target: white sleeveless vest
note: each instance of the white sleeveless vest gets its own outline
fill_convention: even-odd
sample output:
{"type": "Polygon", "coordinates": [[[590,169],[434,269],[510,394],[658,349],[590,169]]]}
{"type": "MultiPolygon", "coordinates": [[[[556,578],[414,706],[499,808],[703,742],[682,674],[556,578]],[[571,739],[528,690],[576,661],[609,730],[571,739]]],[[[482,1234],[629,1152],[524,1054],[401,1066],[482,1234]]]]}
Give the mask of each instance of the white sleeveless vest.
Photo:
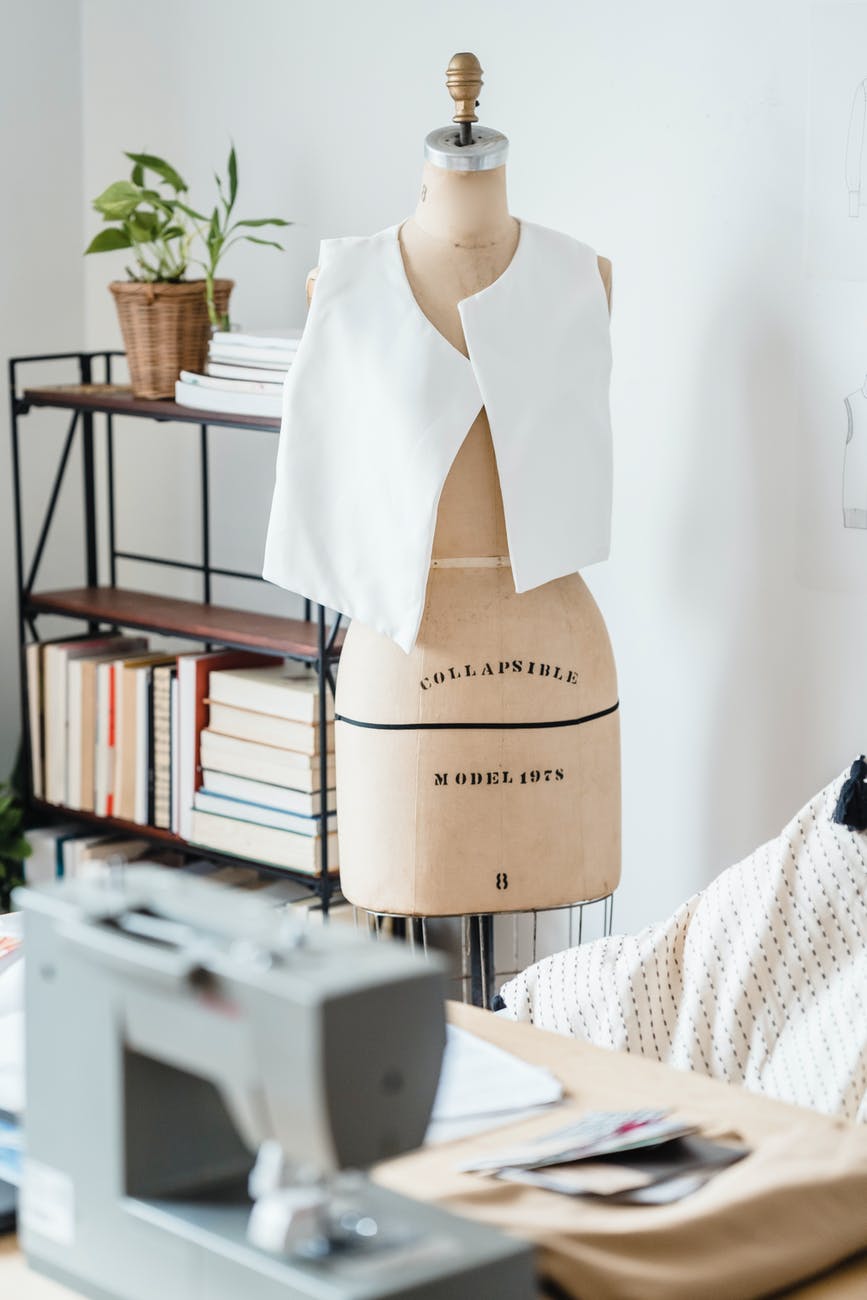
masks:
{"type": "Polygon", "coordinates": [[[515,590],[520,593],[606,558],[609,552],[612,464],[608,394],[611,363],[608,305],[594,250],[569,236],[523,221],[511,264],[493,284],[457,304],[470,358],[455,349],[421,312],[406,275],[396,225],[374,236],[322,241],[315,293],[295,361],[287,378],[263,576],[280,586],[355,618],[389,637],[407,652],[413,648],[422,616],[439,498],[451,465],[482,406],[486,408],[498,469],[515,590]]]}

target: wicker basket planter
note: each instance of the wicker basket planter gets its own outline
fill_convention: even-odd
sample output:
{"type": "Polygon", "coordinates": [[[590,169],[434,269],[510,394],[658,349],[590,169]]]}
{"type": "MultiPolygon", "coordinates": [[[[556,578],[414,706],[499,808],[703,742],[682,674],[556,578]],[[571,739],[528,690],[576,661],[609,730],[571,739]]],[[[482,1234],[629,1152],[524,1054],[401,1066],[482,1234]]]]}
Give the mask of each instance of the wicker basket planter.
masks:
{"type": "MultiPolygon", "coordinates": [[[[211,327],[206,304],[205,280],[172,283],[112,282],[109,287],[115,299],[126,351],[133,393],[136,397],[152,399],[174,397],[175,383],[182,369],[201,372],[205,365],[211,327]]],[[[214,281],[215,304],[221,315],[227,313],[229,298],[234,282],[226,278],[214,281]]]]}

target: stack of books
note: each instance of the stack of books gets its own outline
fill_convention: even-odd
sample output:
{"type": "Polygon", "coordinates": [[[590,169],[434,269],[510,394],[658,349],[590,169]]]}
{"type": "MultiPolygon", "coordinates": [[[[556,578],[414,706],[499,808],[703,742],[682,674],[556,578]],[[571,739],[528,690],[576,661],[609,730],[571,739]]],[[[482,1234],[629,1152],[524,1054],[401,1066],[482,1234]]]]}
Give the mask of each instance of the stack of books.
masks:
{"type": "MultiPolygon", "coordinates": [[[[138,839],[118,833],[97,835],[78,824],[66,822],[31,829],[26,833],[32,852],[23,865],[25,881],[29,884],[43,884],[57,879],[86,875],[93,879],[120,863],[140,862],[183,871],[235,889],[259,893],[276,907],[285,907],[299,920],[321,921],[323,914],[321,900],[306,884],[288,877],[276,881],[264,876],[254,868],[197,857],[191,860],[188,853],[177,849],[156,849],[145,839],[138,839]]],[[[330,897],[329,915],[332,920],[355,925],[354,910],[337,889],[330,897]]],[[[2,937],[0,932],[0,962],[3,954],[2,937]]]]}
{"type": "MultiPolygon", "coordinates": [[[[174,655],[150,650],[144,636],[107,635],[29,644],[26,651],[33,792],[50,804],[174,832],[181,838],[229,855],[315,875],[321,870],[321,806],[317,680],[311,671],[253,651],[222,650],[174,655]]],[[[334,807],[333,721],[327,727],[328,776],[325,807],[334,807]]],[[[336,868],[337,854],[333,812],[329,817],[329,868],[336,868]]]]}
{"type": "Polygon", "coordinates": [[[209,723],[200,736],[201,785],[194,793],[191,838],[198,846],[318,875],[322,862],[321,809],[327,809],[329,871],[337,868],[337,839],[334,806],[333,700],[328,694],[326,735],[327,786],[321,790],[321,769],[318,683],[314,673],[290,664],[230,668],[210,670],[208,689],[209,723]]]}
{"type": "Polygon", "coordinates": [[[209,354],[204,375],[184,370],[176,384],[176,401],[184,406],[221,413],[280,418],[282,411],[282,386],[287,373],[294,360],[301,334],[300,329],[250,334],[230,331],[213,333],[209,346],[209,354]]]}

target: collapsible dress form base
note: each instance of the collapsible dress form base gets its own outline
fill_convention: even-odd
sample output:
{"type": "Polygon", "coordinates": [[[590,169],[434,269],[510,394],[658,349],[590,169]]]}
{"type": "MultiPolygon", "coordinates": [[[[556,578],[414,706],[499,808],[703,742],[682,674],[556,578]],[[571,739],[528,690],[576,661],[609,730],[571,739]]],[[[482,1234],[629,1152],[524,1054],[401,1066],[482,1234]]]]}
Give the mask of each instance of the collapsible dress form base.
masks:
{"type": "Polygon", "coordinates": [[[507,557],[506,529],[488,420],[480,413],[453,465],[440,499],[424,613],[415,645],[408,655],[390,639],[355,620],[348,631],[338,676],[336,737],[342,889],[349,900],[371,912],[426,917],[553,908],[612,894],[620,878],[620,761],[616,671],[604,621],[583,579],[575,573],[517,595],[507,557]]]}

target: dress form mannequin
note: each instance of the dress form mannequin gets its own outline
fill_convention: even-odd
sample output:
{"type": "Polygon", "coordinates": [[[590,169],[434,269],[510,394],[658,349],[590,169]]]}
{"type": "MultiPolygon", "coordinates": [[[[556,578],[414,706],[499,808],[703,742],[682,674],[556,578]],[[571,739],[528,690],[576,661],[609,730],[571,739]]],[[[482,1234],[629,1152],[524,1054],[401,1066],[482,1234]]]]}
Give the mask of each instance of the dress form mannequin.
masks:
{"type": "MultiPolygon", "coordinates": [[[[509,563],[503,506],[487,414],[482,410],[468,432],[440,495],[425,609],[415,647],[409,654],[356,620],[348,630],[338,677],[337,715],[377,719],[378,729],[336,724],[341,882],[347,899],[371,912],[429,916],[543,909],[601,897],[614,891],[620,872],[619,723],[610,706],[616,699],[616,673],[604,622],[583,580],[576,573],[517,595],[509,563]],[[565,725],[565,720],[607,713],[585,727],[565,725]],[[522,667],[504,674],[495,667],[505,661],[522,667]]],[[[431,133],[416,213],[400,227],[399,242],[409,286],[422,313],[453,347],[468,355],[457,304],[491,285],[506,271],[519,244],[521,224],[507,211],[504,136],[480,128],[470,144],[452,130],[431,133]]],[[[472,84],[458,110],[475,120],[472,84]]],[[[601,275],[608,293],[611,263],[599,258],[601,275]]]]}

